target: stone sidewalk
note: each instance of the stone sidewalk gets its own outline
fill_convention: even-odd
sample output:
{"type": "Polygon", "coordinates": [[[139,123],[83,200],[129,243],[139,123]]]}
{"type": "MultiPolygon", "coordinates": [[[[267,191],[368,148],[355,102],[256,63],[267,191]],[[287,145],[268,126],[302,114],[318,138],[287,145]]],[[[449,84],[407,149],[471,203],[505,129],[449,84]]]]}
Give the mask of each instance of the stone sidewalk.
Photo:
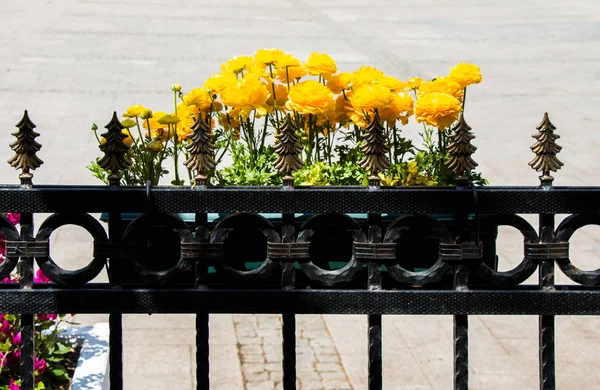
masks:
{"type": "MultiPolygon", "coordinates": [[[[26,108],[39,128],[44,164],[35,174],[34,183],[97,184],[85,167],[99,153],[90,127],[93,121],[101,126],[108,122],[114,109],[119,113],[132,104],[141,103],[158,111],[170,105],[170,84],[176,82],[188,89],[199,85],[232,55],[250,54],[262,47],[279,47],[305,60],[312,51],[329,53],[343,70],[352,70],[361,65],[372,65],[404,80],[415,75],[430,79],[446,72],[459,61],[479,64],[485,77],[482,84],[469,88],[466,117],[474,132],[478,166],[493,185],[538,185],[537,175],[529,168],[531,135],[547,110],[561,137],[563,169],[556,176],[556,185],[596,185],[600,181],[595,156],[600,144],[596,110],[600,106],[599,59],[600,3],[587,1],[565,3],[541,0],[512,2],[407,1],[259,0],[250,4],[240,0],[182,2],[167,0],[40,0],[13,2],[2,1],[3,20],[0,29],[0,144],[4,161],[10,157],[10,133],[26,108]]],[[[280,387],[280,319],[275,316],[211,315],[211,374],[215,389],[274,389],[280,387]]],[[[300,389],[365,389],[367,360],[366,316],[298,316],[298,383],[300,389]]],[[[194,321],[192,316],[124,316],[125,389],[165,389],[160,383],[168,378],[171,389],[193,389],[194,321]]],[[[452,317],[388,316],[384,318],[384,383],[386,389],[449,389],[452,381],[452,317]]],[[[470,323],[470,376],[472,389],[537,388],[537,317],[472,316],[470,323]]],[[[557,388],[562,389],[596,389],[600,376],[594,365],[600,356],[600,323],[597,318],[561,317],[557,319],[557,388]]],[[[53,236],[53,255],[64,267],[79,268],[87,263],[82,253],[91,254],[90,238],[75,228],[64,228],[53,236]],[[80,238],[84,241],[77,245],[66,245],[80,238]]],[[[591,226],[577,233],[571,246],[576,264],[585,269],[598,269],[600,229],[591,226]]],[[[500,229],[500,269],[516,266],[522,256],[522,238],[509,229],[500,229]]],[[[1,183],[17,183],[17,174],[6,164],[0,164],[1,183]]],[[[78,316],[82,324],[106,319],[102,316],[78,316]]],[[[420,127],[412,123],[404,131],[415,137],[420,127]]],[[[557,283],[566,283],[566,278],[558,272],[557,283]]]]}

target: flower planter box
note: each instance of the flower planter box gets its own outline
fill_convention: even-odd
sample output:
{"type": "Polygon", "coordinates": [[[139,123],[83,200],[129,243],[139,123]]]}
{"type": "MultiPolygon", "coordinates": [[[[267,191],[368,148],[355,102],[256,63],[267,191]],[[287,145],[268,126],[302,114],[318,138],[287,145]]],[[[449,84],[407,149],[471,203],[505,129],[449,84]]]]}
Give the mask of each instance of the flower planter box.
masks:
{"type": "Polygon", "coordinates": [[[72,379],[71,390],[105,390],[109,389],[108,363],[109,361],[109,328],[108,323],[99,323],[92,326],[80,327],[72,327],[66,328],[58,337],[59,341],[71,346],[81,348],[74,375],[72,379]]]}

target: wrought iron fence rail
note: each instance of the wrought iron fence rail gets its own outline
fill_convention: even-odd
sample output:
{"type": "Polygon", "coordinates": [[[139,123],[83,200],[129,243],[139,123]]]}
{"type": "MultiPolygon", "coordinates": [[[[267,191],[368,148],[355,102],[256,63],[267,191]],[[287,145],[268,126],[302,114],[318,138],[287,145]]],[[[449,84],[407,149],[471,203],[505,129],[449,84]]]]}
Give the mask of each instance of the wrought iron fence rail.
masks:
{"type": "Polygon", "coordinates": [[[539,214],[543,213],[566,214],[600,213],[600,187],[477,187],[474,194],[471,188],[437,187],[320,187],[296,187],[292,189],[284,187],[247,187],[200,188],[191,190],[187,187],[180,188],[166,187],[152,187],[149,199],[146,189],[142,187],[72,186],[37,186],[30,188],[16,186],[0,185],[0,203],[4,209],[13,212],[47,213],[52,212],[81,212],[96,213],[110,210],[121,212],[145,212],[151,207],[160,212],[177,213],[213,212],[218,213],[246,212],[267,213],[322,213],[329,212],[352,213],[436,213],[452,214],[459,212],[479,212],[483,214],[539,214]]]}
{"type": "Polygon", "coordinates": [[[195,313],[200,309],[212,313],[251,313],[280,314],[286,311],[296,314],[373,314],[398,315],[600,315],[600,290],[573,290],[565,286],[551,292],[528,289],[516,291],[467,291],[433,290],[376,291],[360,290],[296,290],[292,291],[270,290],[244,290],[150,289],[105,290],[101,289],[65,289],[3,290],[0,305],[0,312],[29,314],[52,313],[107,313],[116,312],[125,314],[184,313],[195,313]]]}

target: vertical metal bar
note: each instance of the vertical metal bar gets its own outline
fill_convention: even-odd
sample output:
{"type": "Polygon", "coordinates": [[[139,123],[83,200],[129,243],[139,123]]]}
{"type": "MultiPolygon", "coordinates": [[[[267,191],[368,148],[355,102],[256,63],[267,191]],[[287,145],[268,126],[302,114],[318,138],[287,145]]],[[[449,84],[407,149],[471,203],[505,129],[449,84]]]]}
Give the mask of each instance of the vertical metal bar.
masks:
{"type": "MultiPolygon", "coordinates": [[[[291,310],[285,309],[282,314],[282,347],[283,357],[282,361],[283,379],[283,386],[284,390],[296,390],[296,328],[295,313],[291,310]]],[[[295,288],[295,260],[292,258],[282,262],[282,277],[281,282],[282,288],[286,290],[295,288]]],[[[294,214],[286,213],[282,215],[283,222],[282,231],[282,243],[290,243],[294,242],[295,229],[294,226],[294,214]]]]}
{"type": "MultiPolygon", "coordinates": [[[[468,358],[468,315],[453,315],[453,322],[454,348],[454,390],[468,390],[469,367],[468,358]]],[[[455,273],[454,286],[456,290],[467,290],[468,269],[464,264],[460,264],[455,267],[455,273]]]]}
{"type": "MultiPolygon", "coordinates": [[[[20,362],[21,384],[21,389],[26,390],[33,390],[35,385],[34,368],[34,315],[28,314],[21,314],[21,342],[20,347],[21,353],[20,362]]],[[[33,257],[22,256],[19,263],[20,281],[20,287],[23,289],[32,289],[34,281],[33,262],[33,257]]],[[[23,241],[34,241],[33,232],[34,228],[33,221],[33,215],[30,213],[23,213],[20,220],[21,228],[20,239],[23,241]]]]}
{"type": "MultiPolygon", "coordinates": [[[[380,390],[383,388],[382,357],[382,314],[370,314],[368,317],[368,352],[369,356],[368,377],[369,382],[368,387],[369,390],[380,390]]],[[[368,289],[373,291],[382,289],[382,276],[380,263],[376,261],[370,261],[368,264],[368,289]]],[[[381,214],[369,214],[368,220],[369,228],[369,242],[374,243],[380,243],[382,238],[381,225],[381,214]]]]}
{"type": "MultiPolygon", "coordinates": [[[[209,328],[210,320],[208,311],[200,309],[196,313],[196,319],[195,323],[196,331],[196,389],[210,389],[210,373],[209,352],[210,330],[209,328]]],[[[195,269],[195,288],[202,289],[206,289],[208,281],[208,260],[202,256],[196,260],[195,269]]],[[[196,225],[196,242],[208,242],[208,218],[207,213],[196,213],[195,217],[196,225]]]]}
{"type": "MultiPolygon", "coordinates": [[[[541,390],[554,390],[556,386],[555,373],[555,320],[554,315],[543,315],[539,317],[539,381],[541,390]]],[[[542,290],[549,291],[554,290],[554,274],[555,270],[554,259],[542,260],[539,271],[539,285],[542,290]]],[[[540,241],[543,243],[549,243],[553,241],[554,227],[554,215],[550,214],[541,214],[539,221],[540,241]]]]}
{"type": "MultiPolygon", "coordinates": [[[[123,390],[123,366],[122,359],[123,355],[122,334],[122,313],[118,310],[109,312],[109,368],[110,372],[109,377],[111,390],[123,390]]],[[[120,212],[109,211],[108,227],[109,239],[111,243],[118,243],[121,239],[121,217],[120,212]]],[[[122,268],[118,258],[114,257],[109,259],[109,279],[114,289],[121,289],[122,278],[121,271],[122,268]]]]}

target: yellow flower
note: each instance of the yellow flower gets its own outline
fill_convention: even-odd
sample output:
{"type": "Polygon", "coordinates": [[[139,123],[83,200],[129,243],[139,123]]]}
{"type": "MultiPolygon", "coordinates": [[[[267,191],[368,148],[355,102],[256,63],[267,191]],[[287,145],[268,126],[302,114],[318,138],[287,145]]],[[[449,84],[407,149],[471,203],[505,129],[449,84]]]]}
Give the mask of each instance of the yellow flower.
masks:
{"type": "Polygon", "coordinates": [[[243,71],[248,69],[246,68],[253,62],[253,58],[250,56],[235,56],[230,59],[221,65],[221,70],[225,73],[231,73],[236,75],[243,71]]]}
{"type": "Polygon", "coordinates": [[[411,90],[418,89],[422,82],[422,78],[411,78],[406,82],[406,86],[411,90]]]}
{"type": "MultiPolygon", "coordinates": [[[[348,111],[346,107],[348,103],[345,96],[342,94],[337,97],[335,101],[334,118],[335,121],[347,127],[349,126],[350,119],[348,115],[348,111]]],[[[351,91],[346,94],[351,96],[351,91]]]]}
{"type": "Polygon", "coordinates": [[[389,89],[393,92],[399,92],[403,91],[406,87],[406,84],[400,80],[392,76],[385,76],[381,77],[377,80],[377,84],[383,86],[384,86],[389,89]]]}
{"type": "Polygon", "coordinates": [[[422,82],[417,92],[419,97],[428,94],[435,92],[444,93],[451,95],[457,99],[461,99],[463,92],[463,88],[457,82],[446,76],[444,77],[439,77],[432,81],[428,82],[422,82]]]}
{"type": "Polygon", "coordinates": [[[354,93],[352,99],[350,100],[353,107],[356,111],[379,109],[386,107],[394,100],[394,94],[387,88],[378,84],[373,85],[363,85],[354,89],[354,93]]]}
{"type": "Polygon", "coordinates": [[[370,85],[376,82],[385,76],[383,72],[373,67],[367,66],[362,66],[351,74],[353,75],[352,86],[354,88],[363,85],[370,85]]]}
{"type": "Polygon", "coordinates": [[[181,90],[181,85],[179,84],[172,84],[171,86],[171,90],[174,92],[180,92],[181,90]]]}
{"type": "Polygon", "coordinates": [[[480,83],[482,80],[482,75],[479,67],[473,64],[469,64],[459,63],[453,67],[450,71],[449,77],[456,82],[463,88],[469,85],[474,84],[480,83]]]}
{"type": "Polygon", "coordinates": [[[401,120],[405,126],[408,122],[408,118],[413,114],[414,100],[409,94],[401,92],[394,95],[392,102],[386,107],[379,110],[379,114],[381,121],[386,121],[389,127],[393,127],[397,120],[401,120]]]}
{"type": "Polygon", "coordinates": [[[277,65],[278,61],[283,59],[286,54],[282,50],[278,49],[260,49],[262,50],[257,50],[254,56],[254,60],[257,64],[266,65],[277,65]]]}
{"type": "Polygon", "coordinates": [[[284,69],[287,67],[300,67],[302,62],[290,54],[286,53],[282,54],[277,60],[275,64],[276,69],[284,69]]]}
{"type": "Polygon", "coordinates": [[[328,55],[324,53],[319,53],[313,52],[309,57],[305,63],[305,67],[309,74],[314,75],[322,75],[327,76],[332,74],[337,71],[337,67],[335,61],[328,55]]]}
{"type": "Polygon", "coordinates": [[[415,114],[417,122],[424,122],[441,130],[443,130],[451,125],[456,121],[462,109],[460,101],[451,95],[444,93],[434,92],[420,97],[415,104],[415,114]]]}
{"type": "Polygon", "coordinates": [[[146,108],[139,104],[137,104],[132,106],[128,107],[127,111],[123,114],[123,116],[128,118],[139,117],[142,112],[146,110],[146,108]]]}
{"type": "Polygon", "coordinates": [[[221,95],[221,100],[226,106],[233,107],[240,110],[240,116],[247,119],[254,109],[259,116],[264,116],[267,112],[266,108],[267,104],[266,101],[270,95],[266,85],[257,79],[253,78],[244,78],[227,86],[223,91],[221,95]]]}
{"type": "Polygon", "coordinates": [[[291,66],[286,68],[280,68],[276,70],[276,78],[283,83],[289,83],[291,84],[294,80],[298,81],[303,76],[307,75],[307,70],[302,66],[291,66]],[[287,79],[289,75],[289,80],[287,79]]]}
{"type": "Polygon", "coordinates": [[[177,117],[179,120],[176,127],[176,131],[179,141],[185,140],[189,134],[193,132],[191,128],[196,119],[200,114],[199,110],[194,106],[188,106],[184,103],[180,103],[177,107],[177,117]]]}
{"type": "MultiPolygon", "coordinates": [[[[122,142],[128,146],[130,146],[132,145],[134,141],[129,130],[127,129],[123,129],[122,132],[122,134],[126,136],[126,138],[124,138],[122,142]]],[[[100,142],[100,144],[102,144],[106,143],[106,139],[103,137],[101,137],[100,142]]]]}
{"type": "Polygon", "coordinates": [[[289,110],[305,114],[325,114],[330,112],[335,108],[334,95],[329,89],[319,82],[312,80],[301,82],[291,87],[289,92],[288,99],[286,106],[289,110]]]}
{"type": "Polygon", "coordinates": [[[203,83],[203,88],[207,90],[207,93],[211,93],[221,94],[228,84],[236,81],[236,76],[231,73],[216,73],[206,80],[204,84],[203,83]]]}
{"type": "Polygon", "coordinates": [[[208,88],[194,88],[187,93],[183,98],[183,102],[188,106],[193,106],[197,108],[202,111],[211,110],[212,106],[212,98],[207,89],[208,88]]]}
{"type": "Polygon", "coordinates": [[[350,86],[349,86],[353,79],[353,75],[347,72],[343,72],[338,74],[325,77],[326,81],[326,85],[333,93],[338,94],[342,93],[342,91],[350,89],[350,86]]]}
{"type": "MultiPolygon", "coordinates": [[[[277,107],[278,111],[285,111],[285,105],[288,99],[288,90],[284,85],[280,84],[274,84],[277,107]]],[[[273,111],[274,103],[272,87],[273,86],[269,85],[267,87],[270,93],[269,97],[266,102],[267,106],[269,106],[269,111],[273,111]]]]}
{"type": "Polygon", "coordinates": [[[129,128],[133,127],[137,125],[137,122],[133,120],[128,118],[129,119],[122,120],[121,123],[122,126],[128,129],[129,128]]]}

